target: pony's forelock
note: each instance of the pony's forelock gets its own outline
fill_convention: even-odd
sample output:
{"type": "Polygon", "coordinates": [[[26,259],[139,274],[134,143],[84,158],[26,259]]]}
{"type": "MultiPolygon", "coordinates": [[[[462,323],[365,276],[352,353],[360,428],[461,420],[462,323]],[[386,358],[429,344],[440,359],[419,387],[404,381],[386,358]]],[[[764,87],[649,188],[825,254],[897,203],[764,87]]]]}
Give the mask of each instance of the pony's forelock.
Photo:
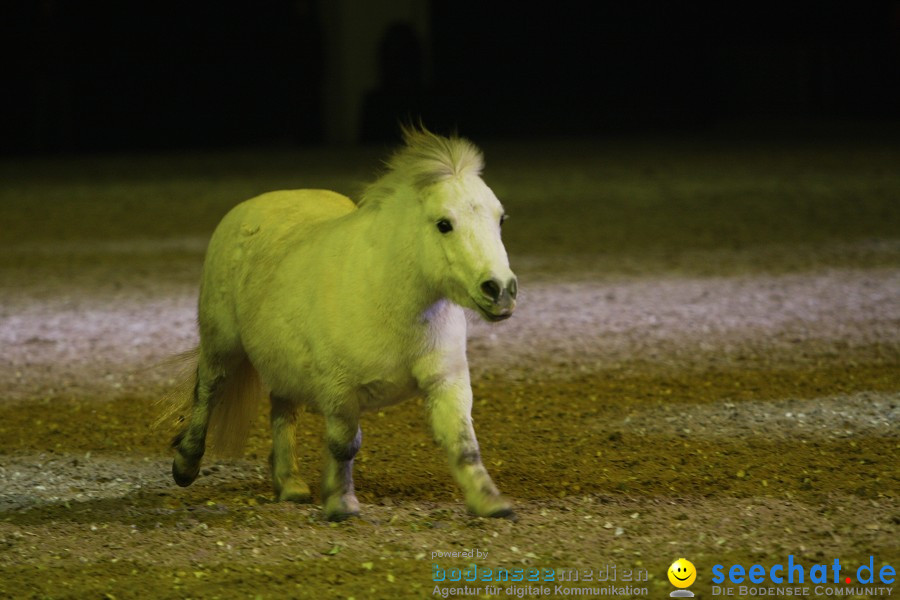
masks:
{"type": "Polygon", "coordinates": [[[401,129],[404,145],[386,161],[388,172],[377,181],[366,189],[358,205],[377,202],[390,194],[383,193],[385,188],[391,188],[401,183],[407,183],[418,190],[452,178],[470,175],[480,175],[484,165],[483,154],[470,140],[453,135],[446,137],[432,133],[422,126],[403,125],[401,129]]]}

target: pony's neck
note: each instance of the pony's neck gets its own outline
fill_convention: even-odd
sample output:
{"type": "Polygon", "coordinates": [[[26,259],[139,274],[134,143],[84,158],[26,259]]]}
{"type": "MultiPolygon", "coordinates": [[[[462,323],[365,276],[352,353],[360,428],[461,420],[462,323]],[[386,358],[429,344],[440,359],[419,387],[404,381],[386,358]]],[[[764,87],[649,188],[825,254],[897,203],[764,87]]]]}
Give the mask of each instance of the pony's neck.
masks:
{"type": "Polygon", "coordinates": [[[364,270],[361,274],[371,287],[369,291],[379,304],[382,312],[400,317],[418,319],[436,303],[443,299],[435,282],[421,266],[416,234],[421,228],[418,212],[402,205],[407,202],[416,202],[413,198],[384,198],[378,205],[364,205],[358,209],[358,217],[363,225],[360,240],[362,242],[360,264],[364,270]]]}

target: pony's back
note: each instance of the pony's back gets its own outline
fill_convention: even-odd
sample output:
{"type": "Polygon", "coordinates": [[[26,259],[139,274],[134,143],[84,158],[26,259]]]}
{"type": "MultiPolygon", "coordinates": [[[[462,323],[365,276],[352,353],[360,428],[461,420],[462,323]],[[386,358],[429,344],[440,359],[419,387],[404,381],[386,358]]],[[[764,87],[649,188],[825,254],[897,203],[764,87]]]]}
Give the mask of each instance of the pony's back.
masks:
{"type": "MultiPolygon", "coordinates": [[[[345,215],[356,210],[356,206],[348,197],[328,190],[302,189],[269,192],[243,202],[233,208],[223,219],[214,231],[207,254],[204,271],[223,261],[230,262],[227,257],[222,257],[221,252],[232,252],[239,250],[245,254],[260,251],[276,253],[308,236],[318,225],[345,215]]],[[[266,262],[276,262],[281,254],[265,255],[266,262]]]]}
{"type": "MultiPolygon", "coordinates": [[[[242,295],[245,302],[253,304],[260,300],[257,296],[268,292],[255,282],[266,282],[282,262],[287,254],[309,239],[322,225],[355,211],[357,206],[348,198],[335,192],[324,190],[303,189],[270,192],[245,201],[233,208],[223,219],[214,232],[209,245],[204,263],[200,297],[200,325],[202,337],[215,336],[214,332],[204,330],[204,319],[216,321],[215,329],[220,330],[227,322],[222,310],[236,314],[234,293],[242,295]]],[[[235,347],[239,340],[235,339],[209,340],[216,347],[235,347]]]]}

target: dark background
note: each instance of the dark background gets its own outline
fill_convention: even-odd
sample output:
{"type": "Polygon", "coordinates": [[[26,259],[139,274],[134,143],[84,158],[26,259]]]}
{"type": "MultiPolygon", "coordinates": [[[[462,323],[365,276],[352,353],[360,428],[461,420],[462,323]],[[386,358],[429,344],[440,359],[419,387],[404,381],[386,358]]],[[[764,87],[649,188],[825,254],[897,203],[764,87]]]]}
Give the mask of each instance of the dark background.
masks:
{"type": "MultiPolygon", "coordinates": [[[[900,1],[694,3],[644,2],[537,3],[427,2],[430,39],[422,40],[402,24],[385,33],[379,50],[380,86],[367,94],[362,104],[357,140],[372,142],[396,137],[397,119],[420,115],[432,129],[457,128],[466,135],[497,138],[647,132],[698,132],[737,122],[795,123],[848,121],[894,122],[900,119],[900,1]]],[[[324,85],[327,42],[321,18],[323,0],[251,2],[137,2],[75,3],[43,0],[7,4],[1,32],[6,43],[0,148],[5,155],[326,143],[322,114],[329,102],[324,85]]]]}

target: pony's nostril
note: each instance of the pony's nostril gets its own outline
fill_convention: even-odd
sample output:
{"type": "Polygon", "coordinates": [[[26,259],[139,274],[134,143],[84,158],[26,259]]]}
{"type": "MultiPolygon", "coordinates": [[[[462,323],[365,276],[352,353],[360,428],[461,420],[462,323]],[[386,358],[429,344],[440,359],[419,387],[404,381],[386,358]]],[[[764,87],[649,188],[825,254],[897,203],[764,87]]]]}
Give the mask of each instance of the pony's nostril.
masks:
{"type": "Polygon", "coordinates": [[[517,295],[517,282],[516,278],[512,278],[507,286],[508,292],[511,298],[515,299],[517,295]]]}
{"type": "Polygon", "coordinates": [[[499,284],[496,280],[489,280],[481,283],[481,288],[482,292],[494,302],[498,302],[500,298],[501,292],[501,288],[499,284]]]}

